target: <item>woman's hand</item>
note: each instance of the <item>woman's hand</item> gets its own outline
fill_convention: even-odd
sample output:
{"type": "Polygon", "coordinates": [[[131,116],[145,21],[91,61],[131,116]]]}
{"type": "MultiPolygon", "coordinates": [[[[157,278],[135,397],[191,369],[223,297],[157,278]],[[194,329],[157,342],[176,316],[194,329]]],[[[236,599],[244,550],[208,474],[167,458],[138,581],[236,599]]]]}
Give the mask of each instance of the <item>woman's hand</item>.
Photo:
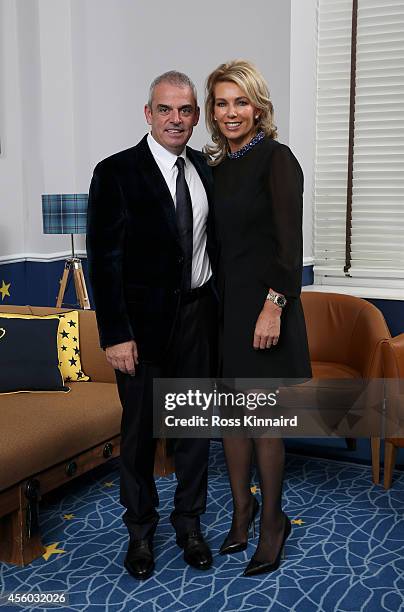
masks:
{"type": "Polygon", "coordinates": [[[253,345],[254,349],[264,349],[269,348],[273,345],[274,346],[279,342],[281,318],[282,309],[271,301],[267,300],[257,320],[255,328],[253,345]]]}

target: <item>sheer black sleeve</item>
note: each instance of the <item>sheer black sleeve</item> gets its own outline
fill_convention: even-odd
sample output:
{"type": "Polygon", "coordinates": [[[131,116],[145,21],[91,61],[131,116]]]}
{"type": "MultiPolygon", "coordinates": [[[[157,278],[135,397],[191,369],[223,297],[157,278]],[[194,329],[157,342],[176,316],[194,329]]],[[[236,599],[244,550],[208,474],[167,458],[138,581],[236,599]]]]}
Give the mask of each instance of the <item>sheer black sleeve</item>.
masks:
{"type": "Polygon", "coordinates": [[[273,257],[267,277],[268,287],[288,297],[298,297],[301,291],[302,273],[302,245],[303,173],[297,160],[286,145],[281,144],[272,152],[269,182],[270,197],[272,209],[271,214],[273,225],[272,231],[273,243],[273,257]]]}

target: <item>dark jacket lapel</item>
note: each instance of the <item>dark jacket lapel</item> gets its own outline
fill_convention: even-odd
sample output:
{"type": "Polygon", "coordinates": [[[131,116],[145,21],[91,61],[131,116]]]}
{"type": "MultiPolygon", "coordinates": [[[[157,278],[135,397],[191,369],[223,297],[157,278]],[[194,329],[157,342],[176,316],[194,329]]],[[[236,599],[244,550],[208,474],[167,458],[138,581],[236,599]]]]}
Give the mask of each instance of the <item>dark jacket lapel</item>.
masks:
{"type": "MultiPolygon", "coordinates": [[[[135,147],[137,155],[137,164],[149,188],[152,195],[162,208],[165,214],[168,226],[175,239],[179,244],[179,238],[176,220],[175,207],[170,191],[157,163],[147,143],[147,134],[135,147]]],[[[212,178],[211,169],[207,164],[202,154],[187,146],[187,154],[190,160],[196,169],[200,177],[206,192],[210,210],[212,205],[212,178]]]]}
{"type": "Polygon", "coordinates": [[[147,136],[145,136],[136,147],[137,153],[137,163],[143,176],[149,187],[151,193],[156,201],[161,205],[166,216],[168,227],[173,234],[177,241],[179,241],[174,204],[170,191],[157,163],[154,158],[147,143],[147,136]]]}

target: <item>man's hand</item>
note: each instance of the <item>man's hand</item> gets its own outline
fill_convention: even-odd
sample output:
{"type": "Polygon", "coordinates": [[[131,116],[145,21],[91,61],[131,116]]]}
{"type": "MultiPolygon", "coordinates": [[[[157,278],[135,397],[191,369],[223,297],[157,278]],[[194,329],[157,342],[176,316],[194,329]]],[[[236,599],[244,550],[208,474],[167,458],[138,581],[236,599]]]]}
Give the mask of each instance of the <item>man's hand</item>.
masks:
{"type": "Polygon", "coordinates": [[[264,349],[269,348],[273,345],[274,347],[278,342],[280,334],[281,315],[282,309],[272,302],[266,301],[257,321],[255,329],[253,345],[254,349],[264,349]]]}
{"type": "Polygon", "coordinates": [[[138,365],[138,353],[136,344],[134,340],[132,340],[107,347],[105,350],[107,361],[111,364],[113,368],[129,375],[134,376],[135,374],[135,365],[138,365]]]}

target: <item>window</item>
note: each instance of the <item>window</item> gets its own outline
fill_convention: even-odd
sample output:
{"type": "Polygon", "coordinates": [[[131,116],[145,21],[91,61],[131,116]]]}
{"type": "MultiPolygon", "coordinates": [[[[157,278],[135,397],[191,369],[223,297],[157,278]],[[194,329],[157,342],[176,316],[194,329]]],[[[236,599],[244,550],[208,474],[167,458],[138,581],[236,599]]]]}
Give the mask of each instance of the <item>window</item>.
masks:
{"type": "Polygon", "coordinates": [[[404,289],[404,0],[319,0],[318,31],[316,144],[314,222],[315,261],[314,272],[316,284],[380,287],[404,289]]]}

